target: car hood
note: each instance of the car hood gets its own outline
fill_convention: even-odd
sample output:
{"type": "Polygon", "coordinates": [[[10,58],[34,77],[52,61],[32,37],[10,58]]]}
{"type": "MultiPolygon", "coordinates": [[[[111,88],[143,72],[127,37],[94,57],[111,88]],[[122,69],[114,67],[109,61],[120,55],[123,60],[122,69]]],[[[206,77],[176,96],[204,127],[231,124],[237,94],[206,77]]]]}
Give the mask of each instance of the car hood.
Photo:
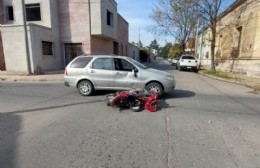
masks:
{"type": "Polygon", "coordinates": [[[147,73],[156,75],[161,76],[161,75],[168,76],[173,76],[173,75],[167,72],[155,69],[151,68],[146,69],[146,70],[145,74],[147,71],[147,73]]]}

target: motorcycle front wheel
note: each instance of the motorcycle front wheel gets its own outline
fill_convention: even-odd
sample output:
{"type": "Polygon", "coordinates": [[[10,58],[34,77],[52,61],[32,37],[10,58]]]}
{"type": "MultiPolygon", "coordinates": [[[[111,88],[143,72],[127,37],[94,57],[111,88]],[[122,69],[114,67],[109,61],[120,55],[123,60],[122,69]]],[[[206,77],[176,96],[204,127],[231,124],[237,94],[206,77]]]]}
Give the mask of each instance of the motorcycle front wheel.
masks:
{"type": "Polygon", "coordinates": [[[129,103],[130,109],[131,110],[134,112],[140,112],[141,110],[141,102],[138,100],[137,99],[133,100],[133,101],[129,103]]]}

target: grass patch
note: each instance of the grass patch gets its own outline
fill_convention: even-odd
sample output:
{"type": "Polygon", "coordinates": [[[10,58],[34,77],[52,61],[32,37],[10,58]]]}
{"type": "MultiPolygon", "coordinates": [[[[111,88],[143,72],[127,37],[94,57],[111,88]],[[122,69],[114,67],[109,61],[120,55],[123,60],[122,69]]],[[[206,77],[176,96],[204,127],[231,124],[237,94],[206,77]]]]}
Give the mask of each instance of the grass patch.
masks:
{"type": "Polygon", "coordinates": [[[219,78],[228,79],[233,79],[233,76],[231,74],[223,72],[215,71],[211,70],[207,70],[204,72],[208,75],[214,76],[219,78]]]}
{"type": "Polygon", "coordinates": [[[260,84],[253,86],[254,91],[259,92],[260,92],[260,84]]]}

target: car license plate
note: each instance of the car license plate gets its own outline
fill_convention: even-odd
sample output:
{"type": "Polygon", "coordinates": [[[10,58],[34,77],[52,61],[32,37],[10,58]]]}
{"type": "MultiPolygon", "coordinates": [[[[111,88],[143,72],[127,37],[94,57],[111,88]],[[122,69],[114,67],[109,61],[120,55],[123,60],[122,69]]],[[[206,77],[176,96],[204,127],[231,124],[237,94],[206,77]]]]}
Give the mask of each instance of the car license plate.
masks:
{"type": "Polygon", "coordinates": [[[191,67],[187,67],[187,69],[191,69],[191,67]]]}

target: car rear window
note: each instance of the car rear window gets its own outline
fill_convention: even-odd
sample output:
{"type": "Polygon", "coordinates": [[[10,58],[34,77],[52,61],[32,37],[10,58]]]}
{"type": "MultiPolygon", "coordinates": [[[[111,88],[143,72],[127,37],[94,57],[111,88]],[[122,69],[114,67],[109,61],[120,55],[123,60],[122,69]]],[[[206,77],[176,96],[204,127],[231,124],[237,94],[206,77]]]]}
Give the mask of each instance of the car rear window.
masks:
{"type": "Polygon", "coordinates": [[[182,56],[182,59],[196,59],[192,56],[182,56]]]}
{"type": "Polygon", "coordinates": [[[75,68],[85,68],[92,59],[94,57],[90,57],[86,56],[87,57],[79,57],[72,62],[70,66],[70,67],[75,68]]]}

